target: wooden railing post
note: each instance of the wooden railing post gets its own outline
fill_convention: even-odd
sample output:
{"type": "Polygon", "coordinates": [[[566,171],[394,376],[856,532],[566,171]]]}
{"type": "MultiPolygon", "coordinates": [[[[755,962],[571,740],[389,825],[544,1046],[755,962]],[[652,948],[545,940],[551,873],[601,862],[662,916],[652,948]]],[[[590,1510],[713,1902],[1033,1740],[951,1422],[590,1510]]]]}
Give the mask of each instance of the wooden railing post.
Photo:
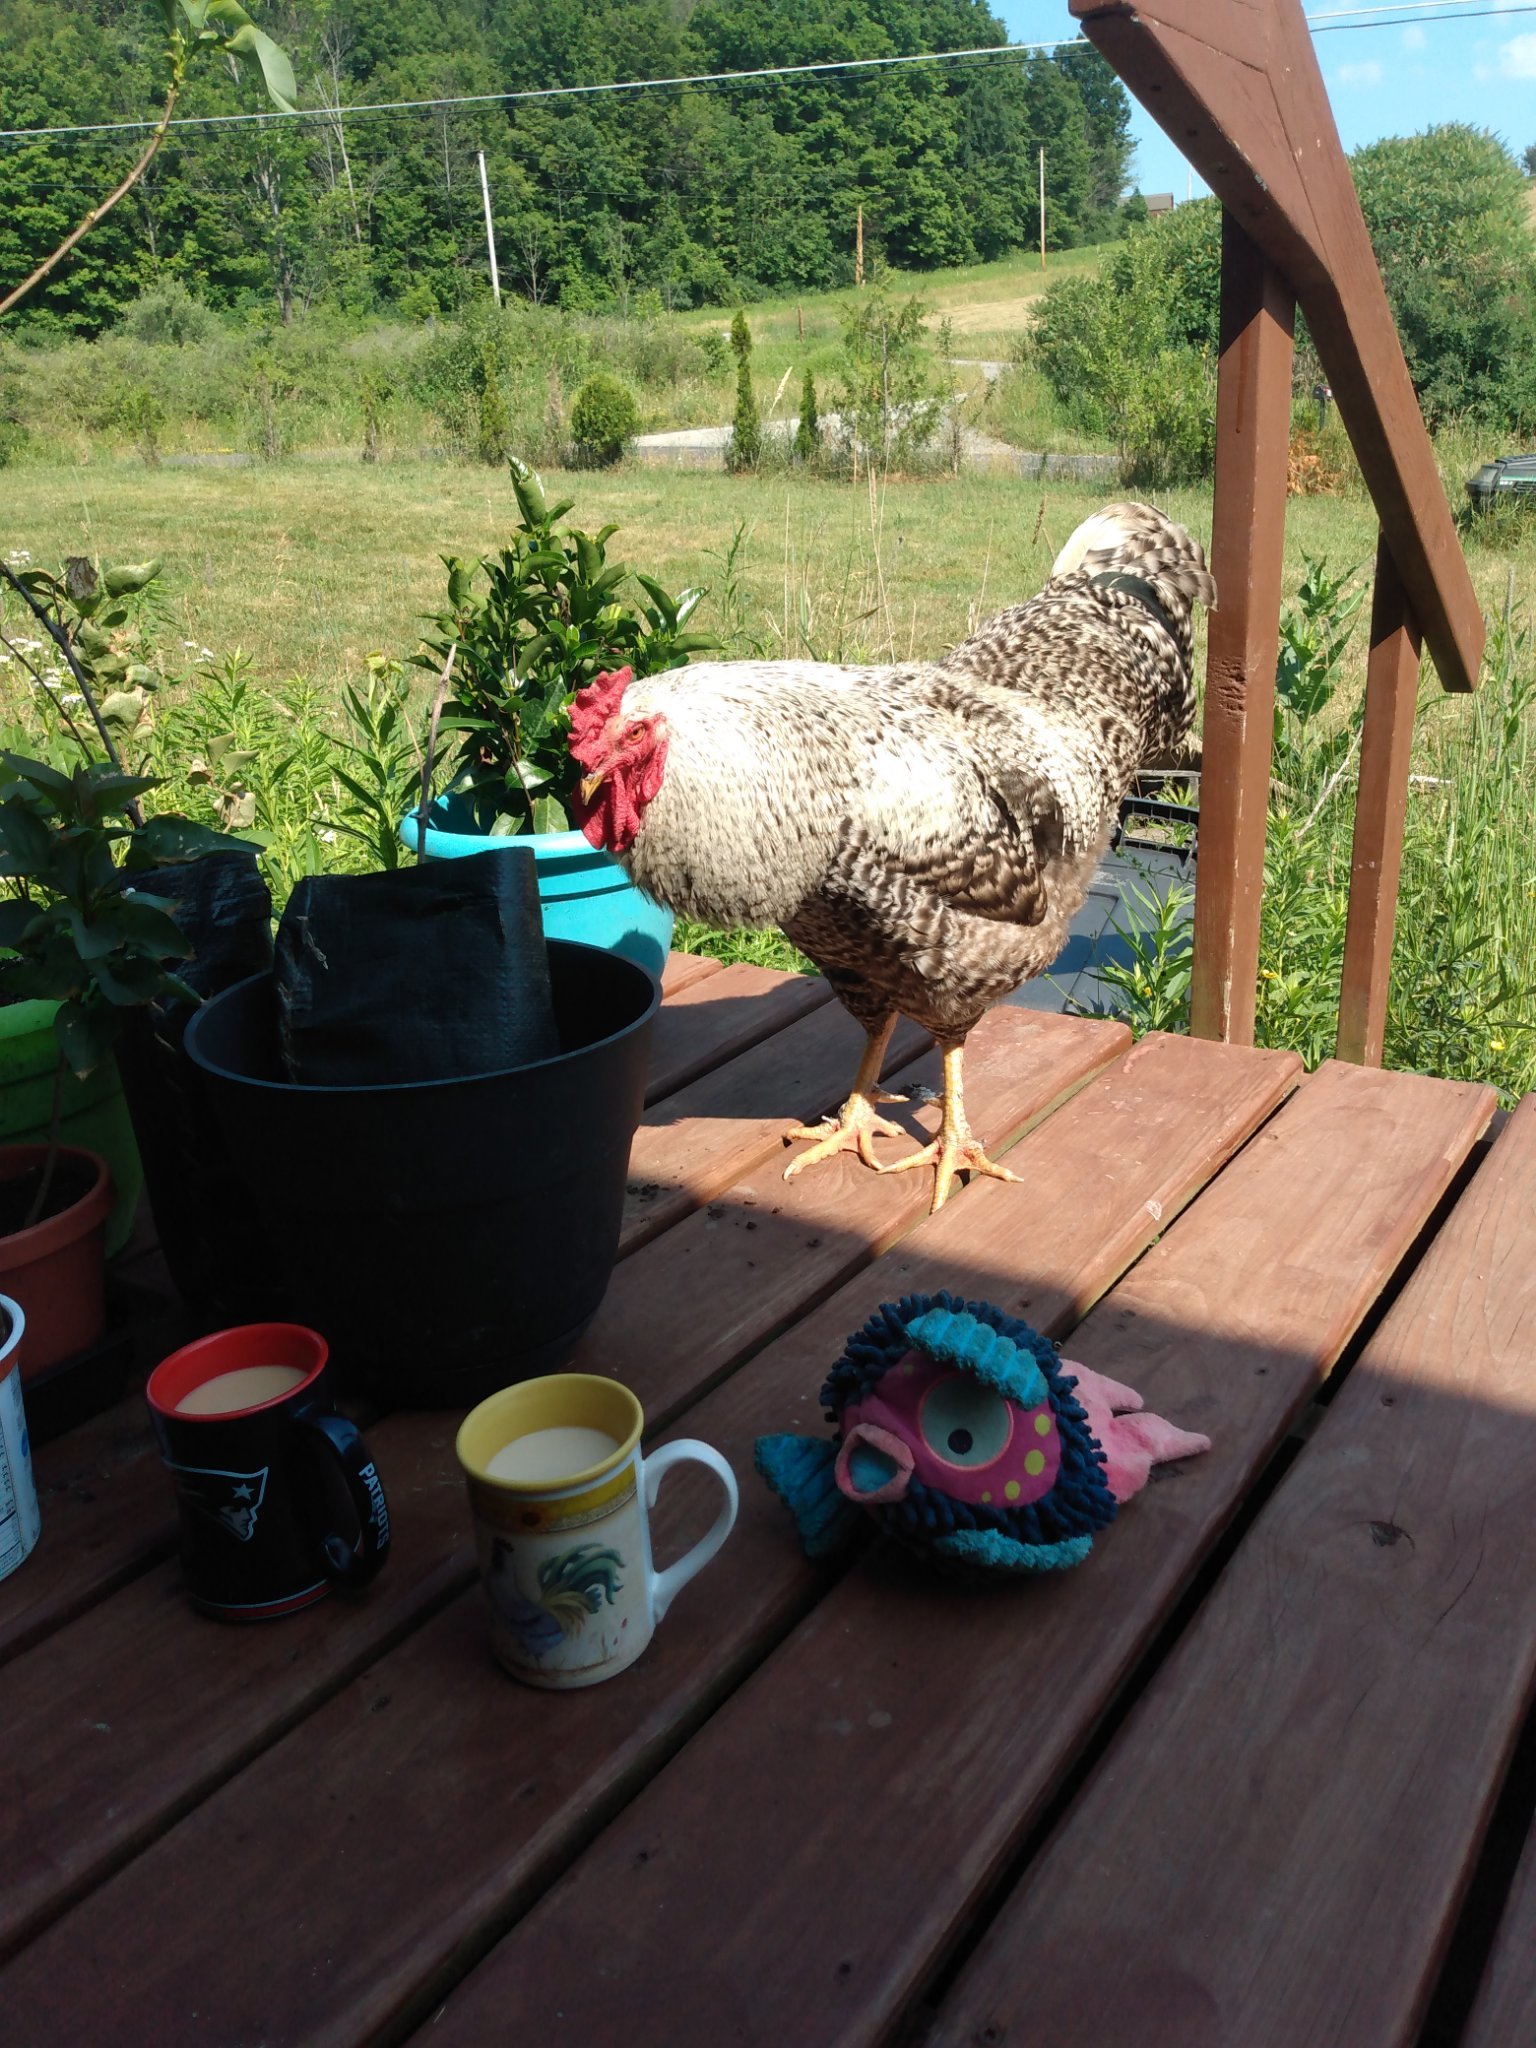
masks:
{"type": "Polygon", "coordinates": [[[1382,1059],[1396,909],[1401,868],[1412,738],[1420,667],[1420,635],[1385,536],[1378,539],[1337,1044],[1339,1058],[1376,1066],[1382,1059]]]}
{"type": "Polygon", "coordinates": [[[1294,298],[1232,214],[1223,214],[1221,313],[1211,568],[1217,585],[1217,609],[1210,618],[1202,751],[1201,803],[1190,1029],[1194,1035],[1251,1044],[1254,1033],[1262,879],[1271,757],[1289,443],[1294,298]]]}

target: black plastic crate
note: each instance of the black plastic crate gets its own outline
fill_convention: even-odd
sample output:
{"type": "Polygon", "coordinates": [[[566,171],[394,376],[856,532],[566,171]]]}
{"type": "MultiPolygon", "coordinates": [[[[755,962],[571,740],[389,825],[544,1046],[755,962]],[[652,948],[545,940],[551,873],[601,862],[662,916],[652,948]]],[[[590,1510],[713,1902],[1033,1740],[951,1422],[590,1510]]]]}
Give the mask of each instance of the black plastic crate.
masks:
{"type": "MultiPolygon", "coordinates": [[[[1102,977],[1107,964],[1128,965],[1134,960],[1132,936],[1149,927],[1151,912],[1144,896],[1163,903],[1176,888],[1193,886],[1197,853],[1199,807],[1167,801],[1157,792],[1163,785],[1198,785],[1198,772],[1185,771],[1143,778],[1142,786],[1123,802],[1115,833],[1072,925],[1064,948],[1046,972],[1028,981],[1006,1001],[1016,1006],[1049,1011],[1095,1012],[1113,1009],[1116,992],[1102,977]]],[[[1183,921],[1193,920],[1192,898],[1183,921]]]]}

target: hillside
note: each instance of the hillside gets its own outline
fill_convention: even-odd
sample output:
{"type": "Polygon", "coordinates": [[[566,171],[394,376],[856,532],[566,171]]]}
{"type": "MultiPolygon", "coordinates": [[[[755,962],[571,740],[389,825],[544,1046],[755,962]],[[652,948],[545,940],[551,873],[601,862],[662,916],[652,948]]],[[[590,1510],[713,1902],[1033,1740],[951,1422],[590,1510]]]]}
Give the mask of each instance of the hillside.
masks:
{"type": "MultiPolygon", "coordinates": [[[[851,285],[860,217],[867,262],[915,272],[1000,260],[1038,241],[1037,152],[1046,149],[1049,241],[1066,248],[1111,232],[1130,166],[1129,101],[1092,49],[644,92],[604,90],[615,83],[987,48],[1006,38],[985,0],[707,0],[683,14],[672,0],[350,0],[251,1],[293,60],[301,104],[322,117],[174,131],[143,181],[24,309],[21,330],[90,335],[111,327],[139,290],[173,275],[210,307],[284,325],[311,311],[453,313],[486,283],[478,155],[483,151],[507,293],[576,311],[627,310],[639,299],[671,311],[851,285]],[[591,86],[591,95],[498,103],[497,95],[591,86]]],[[[163,99],[166,65],[150,0],[75,0],[62,17],[55,0],[0,0],[0,105],[22,127],[141,119],[163,99]]],[[[119,178],[140,142],[133,136],[72,136],[0,146],[0,280],[22,277],[119,178]]],[[[256,110],[255,98],[212,63],[194,64],[180,113],[215,117],[256,110]]]]}

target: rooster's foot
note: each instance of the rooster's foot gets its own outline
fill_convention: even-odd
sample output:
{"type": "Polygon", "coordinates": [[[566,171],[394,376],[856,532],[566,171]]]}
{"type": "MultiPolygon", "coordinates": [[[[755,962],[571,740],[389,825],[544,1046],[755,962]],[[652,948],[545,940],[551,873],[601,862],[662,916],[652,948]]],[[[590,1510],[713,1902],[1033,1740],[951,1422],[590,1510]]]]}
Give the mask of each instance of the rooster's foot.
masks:
{"type": "Polygon", "coordinates": [[[972,1134],[968,1131],[942,1134],[917,1151],[896,1161],[880,1164],[880,1172],[900,1172],[932,1164],[935,1168],[935,1183],[930,1213],[936,1213],[947,1200],[958,1172],[975,1172],[1006,1181],[1017,1181],[1018,1176],[1008,1168],[992,1161],[972,1134]]]}
{"type": "Polygon", "coordinates": [[[882,1169],[871,1144],[875,1135],[907,1138],[910,1134],[900,1126],[876,1113],[876,1102],[904,1102],[906,1097],[876,1090],[852,1095],[844,1105],[839,1119],[827,1119],[817,1126],[800,1126],[786,1134],[790,1140],[810,1140],[810,1148],[794,1159],[784,1171],[784,1180],[792,1180],[805,1168],[844,1151],[856,1151],[863,1162],[878,1171],[882,1169]]]}

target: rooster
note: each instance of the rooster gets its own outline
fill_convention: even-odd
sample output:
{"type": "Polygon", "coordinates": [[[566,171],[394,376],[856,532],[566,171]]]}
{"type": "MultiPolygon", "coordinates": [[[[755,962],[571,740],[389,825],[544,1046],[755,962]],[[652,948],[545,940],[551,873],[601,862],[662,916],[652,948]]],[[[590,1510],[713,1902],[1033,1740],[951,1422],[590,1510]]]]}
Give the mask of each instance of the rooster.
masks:
{"type": "Polygon", "coordinates": [[[1055,960],[1135,775],[1183,742],[1193,720],[1192,623],[1195,602],[1216,602],[1200,543],[1153,507],[1122,502],[1092,515],[1070,536],[1039,596],[996,617],[937,662],[863,668],[804,662],[704,663],[635,681],[628,669],[599,677],[572,700],[570,751],[581,770],[576,817],[589,842],[619,855],[634,881],[667,907],[720,927],[776,925],[817,964],[868,1038],[851,1092],[838,1118],[791,1134],[811,1142],[784,1177],[846,1149],[880,1172],[935,1166],[932,1209],[938,1210],[961,1171],[1016,1178],[986,1155],[966,1121],[962,1083],[963,1040],[988,1007],[1055,960]],[[931,1144],[894,1161],[877,1159],[873,1138],[906,1135],[878,1111],[880,1068],[899,1013],[928,1030],[943,1051],[942,1128],[931,1144]]]}

